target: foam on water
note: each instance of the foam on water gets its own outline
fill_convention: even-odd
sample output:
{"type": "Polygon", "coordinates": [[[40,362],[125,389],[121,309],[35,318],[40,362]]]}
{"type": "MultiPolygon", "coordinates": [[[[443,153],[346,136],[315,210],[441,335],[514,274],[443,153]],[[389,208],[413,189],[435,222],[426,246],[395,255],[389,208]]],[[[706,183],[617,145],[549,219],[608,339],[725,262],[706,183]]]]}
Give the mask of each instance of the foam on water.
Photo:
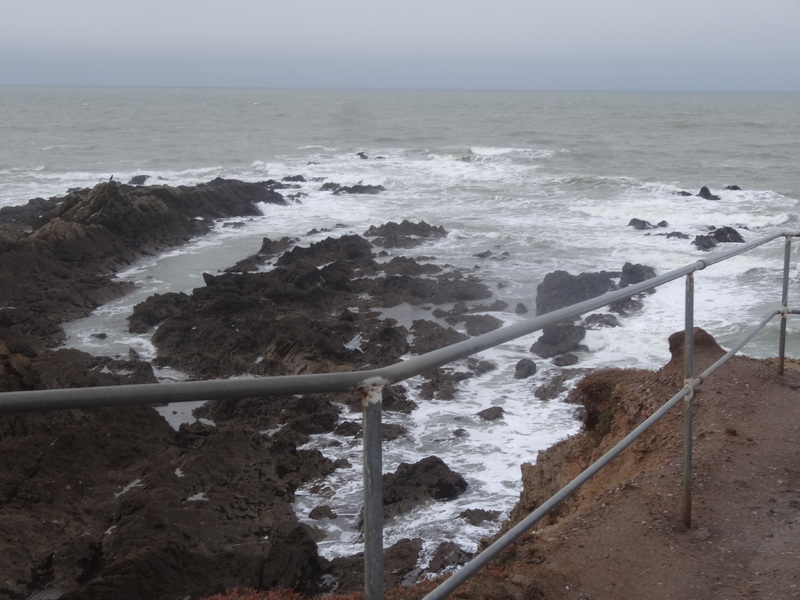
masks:
{"type": "MultiPolygon", "coordinates": [[[[141,113],[123,114],[132,124],[148,123],[149,135],[133,126],[126,130],[128,150],[106,147],[108,122],[92,136],[82,129],[67,138],[90,137],[83,147],[53,136],[44,124],[35,150],[20,155],[0,149],[0,206],[18,204],[30,198],[62,195],[70,188],[147,173],[150,184],[193,185],[218,177],[257,181],[303,174],[307,181],[295,184],[300,203],[261,206],[263,217],[221,221],[209,235],[157,257],[146,257],[117,276],[136,284],[136,291],[65,327],[69,345],[97,354],[126,355],[131,348],[147,359],[155,355],[149,334],[129,334],[126,319],[134,305],[155,293],[186,292],[203,285],[202,272],[218,272],[260,249],[262,238],[295,237],[303,246],[331,235],[363,234],[369,226],[406,219],[444,226],[448,236],[401,253],[465,269],[482,279],[511,308],[493,314],[509,324],[523,318],[512,312],[518,302],[535,312],[536,285],[551,271],[619,271],[626,262],[650,265],[660,274],[708,256],[690,245],[694,236],[709,233],[709,227],[734,226],[749,241],[783,229],[797,229],[797,119],[776,103],[762,128],[741,130],[736,123],[753,122],[751,104],[717,98],[727,109],[697,113],[696,104],[715,101],[713,97],[550,95],[391,94],[266,91],[213,92],[125,91],[126,107],[142,101],[141,113]],[[335,195],[320,189],[323,183],[384,185],[379,195],[335,195]],[[187,113],[208,123],[209,131],[187,127],[167,136],[187,113]],[[633,217],[668,226],[639,232],[627,225],[633,217]],[[695,193],[707,184],[720,201],[678,195],[683,189],[695,193]],[[771,149],[771,157],[749,153],[742,140],[771,149]],[[498,98],[514,107],[507,118],[496,110],[498,98]],[[750,189],[723,191],[724,184],[736,182],[750,189]],[[671,231],[686,233],[690,239],[666,238],[671,231]]],[[[536,334],[480,354],[497,369],[462,382],[454,401],[420,400],[418,378],[403,384],[420,407],[410,415],[386,415],[387,420],[403,425],[409,433],[384,447],[386,473],[435,453],[469,481],[468,491],[456,501],[425,505],[387,524],[387,545],[403,537],[424,537],[428,554],[437,542],[450,539],[469,550],[498,527],[497,522],[471,526],[457,516],[468,507],[496,510],[505,516],[519,497],[519,465],[578,428],[571,407],[560,398],[543,403],[532,392],[559,370],[548,360],[537,360],[538,373],[529,380],[513,380],[514,364],[527,356],[536,334]],[[507,413],[501,421],[482,421],[476,412],[497,405],[507,413]]],[[[778,243],[696,273],[695,320],[726,346],[779,298],[782,251],[778,243]]],[[[683,328],[684,284],[680,279],[645,297],[643,311],[620,318],[622,327],[588,331],[577,369],[613,366],[660,368],[669,358],[666,336],[683,328]]],[[[346,458],[352,465],[298,491],[297,512],[304,520],[313,507],[328,503],[339,517],[312,523],[328,533],[319,548],[328,558],[358,551],[355,527],[361,507],[361,442],[319,435],[310,443],[332,458],[346,458]]],[[[91,122],[93,106],[102,106],[103,92],[80,92],[91,97],[90,107],[77,107],[73,96],[65,94],[67,110],[80,110],[81,123],[91,122]]],[[[384,308],[384,316],[406,324],[431,312],[405,306],[384,308]]],[[[747,347],[751,356],[775,355],[774,337],[747,347]]],[[[183,408],[165,407],[162,412],[174,425],[192,417],[183,408]]],[[[162,379],[181,379],[181,373],[160,371],[162,379]]],[[[797,287],[799,274],[792,272],[792,291],[797,287]]],[[[710,254],[730,249],[725,243],[710,254]]]]}

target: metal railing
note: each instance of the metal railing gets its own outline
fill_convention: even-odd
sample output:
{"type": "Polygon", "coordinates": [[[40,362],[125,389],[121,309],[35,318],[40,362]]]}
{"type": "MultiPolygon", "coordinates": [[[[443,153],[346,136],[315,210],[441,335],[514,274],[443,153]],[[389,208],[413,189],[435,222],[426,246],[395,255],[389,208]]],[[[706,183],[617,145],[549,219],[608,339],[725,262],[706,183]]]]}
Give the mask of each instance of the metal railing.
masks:
{"type": "Polygon", "coordinates": [[[780,233],[738,246],[733,250],[708,257],[634,285],[539,316],[388,366],[364,371],[269,377],[257,379],[222,380],[15,392],[0,393],[0,413],[41,410],[163,404],[194,401],[353,391],[360,391],[363,411],[364,475],[364,543],[365,597],[369,600],[383,600],[383,511],[381,421],[383,388],[457,360],[530,334],[563,320],[572,318],[644,292],[686,276],[685,333],[685,385],[679,392],[593,464],[429,594],[424,600],[444,598],[542,519],[545,515],[569,496],[683,399],[684,403],[684,468],[683,521],[687,527],[691,525],[691,447],[692,403],[694,389],[744,346],[776,316],[781,316],[778,364],[779,373],[783,374],[787,315],[800,312],[788,309],[788,286],[792,237],[798,237],[800,233],[780,233]],[[772,311],[733,348],[699,376],[693,376],[694,273],[778,239],[785,238],[782,298],[780,308],[772,311]]]}

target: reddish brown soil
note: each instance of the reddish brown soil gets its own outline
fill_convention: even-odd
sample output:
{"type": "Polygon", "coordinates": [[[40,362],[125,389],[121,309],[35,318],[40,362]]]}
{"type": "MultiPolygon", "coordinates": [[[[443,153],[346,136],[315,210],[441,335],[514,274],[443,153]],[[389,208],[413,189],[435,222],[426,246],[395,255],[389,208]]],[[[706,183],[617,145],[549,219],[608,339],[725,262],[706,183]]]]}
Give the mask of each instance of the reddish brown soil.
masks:
{"type": "MultiPolygon", "coordinates": [[[[698,388],[694,402],[693,483],[692,524],[688,529],[682,524],[682,410],[673,410],[560,508],[560,515],[518,541],[480,575],[457,591],[454,597],[476,598],[632,600],[677,598],[690,599],[800,599],[800,361],[787,361],[785,374],[779,377],[775,362],[735,357],[698,388]]],[[[575,391],[576,398],[586,402],[594,425],[540,455],[536,465],[523,467],[525,490],[512,518],[518,520],[593,461],[683,386],[681,334],[670,339],[674,359],[659,371],[606,370],[589,376],[575,391]]],[[[708,335],[700,331],[695,373],[701,372],[724,353],[708,335]]]]}

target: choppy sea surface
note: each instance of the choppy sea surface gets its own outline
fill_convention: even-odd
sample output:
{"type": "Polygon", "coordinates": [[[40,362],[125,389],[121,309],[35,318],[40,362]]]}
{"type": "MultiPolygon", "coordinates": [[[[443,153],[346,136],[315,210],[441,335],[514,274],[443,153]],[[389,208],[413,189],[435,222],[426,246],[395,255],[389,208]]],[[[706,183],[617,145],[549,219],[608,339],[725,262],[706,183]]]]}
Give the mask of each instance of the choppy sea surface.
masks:
{"type": "MultiPolygon", "coordinates": [[[[705,256],[690,241],[713,227],[734,226],[748,242],[779,231],[800,231],[800,94],[256,90],[0,87],[0,206],[20,204],[32,198],[64,195],[69,188],[149,174],[149,183],[196,184],[218,177],[255,181],[301,175],[299,202],[284,206],[262,205],[263,217],[248,219],[242,228],[219,226],[209,235],[157,257],[146,258],[118,276],[138,283],[135,293],[97,309],[90,317],[66,325],[68,345],[97,354],[126,354],[131,347],[147,358],[155,354],[148,337],[128,334],[125,319],[134,304],[153,294],[202,287],[202,272],[216,272],[257,251],[263,237],[297,236],[303,246],[332,234],[363,233],[370,225],[406,219],[444,226],[449,236],[403,253],[474,270],[510,308],[494,314],[509,324],[523,318],[513,311],[518,302],[534,308],[537,285],[548,272],[618,271],[626,261],[648,265],[663,273],[705,256]],[[379,195],[334,195],[321,189],[321,181],[385,186],[379,195]],[[627,225],[632,217],[667,226],[644,232],[627,225]],[[720,200],[678,195],[682,191],[697,192],[706,185],[720,200]],[[665,235],[672,231],[690,235],[689,240],[665,235]],[[104,341],[90,336],[98,331],[109,334],[104,341]]],[[[411,416],[386,416],[408,428],[408,435],[384,447],[385,472],[435,453],[468,480],[469,490],[455,502],[429,504],[387,525],[386,545],[404,537],[423,537],[429,550],[447,539],[473,551],[479,539],[496,529],[497,523],[472,526],[457,517],[466,507],[509,512],[520,495],[520,463],[535,461],[537,452],[579,429],[571,406],[562,399],[539,401],[532,391],[558,370],[550,361],[537,359],[539,371],[531,380],[513,380],[514,366],[539,335],[533,335],[480,354],[499,368],[464,382],[455,401],[422,401],[417,396],[418,381],[407,381],[409,394],[420,406],[411,416]],[[502,406],[507,416],[499,421],[481,421],[475,413],[492,406],[502,406]],[[456,428],[467,430],[467,436],[453,437],[456,428]]],[[[780,301],[781,242],[767,246],[696,273],[695,321],[727,348],[780,301]]],[[[667,336],[683,327],[684,284],[678,280],[645,299],[643,311],[622,319],[622,327],[589,331],[577,368],[594,369],[609,366],[658,368],[668,361],[667,336]]],[[[353,525],[360,510],[361,454],[360,443],[333,448],[322,435],[316,441],[331,458],[347,457],[353,465],[322,482],[322,496],[301,489],[296,508],[302,517],[319,504],[329,504],[340,517],[317,524],[328,532],[320,551],[329,558],[361,550],[353,525]]],[[[744,350],[749,356],[764,357],[777,354],[776,324],[744,350]]],[[[404,324],[419,316],[411,306],[385,307],[386,314],[404,324]]],[[[790,334],[788,355],[800,356],[800,335],[790,334]]],[[[792,267],[789,300],[799,291],[797,268],[792,267]]],[[[164,380],[181,379],[181,374],[164,371],[164,380]]],[[[731,248],[723,243],[712,254],[731,248]]]]}

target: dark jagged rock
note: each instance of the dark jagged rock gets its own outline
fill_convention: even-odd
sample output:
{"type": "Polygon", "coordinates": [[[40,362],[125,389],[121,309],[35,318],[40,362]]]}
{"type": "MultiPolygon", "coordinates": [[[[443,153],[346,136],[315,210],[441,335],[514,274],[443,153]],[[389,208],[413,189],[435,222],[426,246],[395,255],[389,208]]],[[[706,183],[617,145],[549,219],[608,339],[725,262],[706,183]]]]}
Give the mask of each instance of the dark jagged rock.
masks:
{"type": "Polygon", "coordinates": [[[376,290],[382,295],[390,295],[396,297],[400,303],[405,302],[414,305],[425,303],[442,304],[448,302],[448,298],[455,302],[478,300],[491,296],[490,292],[487,287],[471,276],[464,276],[460,273],[453,273],[433,279],[396,275],[387,277],[379,282],[376,290]]]}
{"type": "Polygon", "coordinates": [[[132,314],[127,318],[129,331],[133,333],[143,333],[170,317],[178,315],[186,308],[190,301],[186,294],[180,292],[176,293],[156,294],[149,297],[144,301],[134,306],[132,314]]]}
{"type": "MultiPolygon", "coordinates": [[[[656,276],[655,269],[652,267],[639,264],[633,264],[629,262],[623,265],[619,283],[619,287],[622,288],[648,280],[656,276]]],[[[651,288],[650,292],[655,292],[651,288]]]]}
{"type": "Polygon", "coordinates": [[[533,375],[537,372],[537,368],[535,362],[528,358],[523,358],[518,361],[515,368],[514,379],[524,379],[533,375]]]}
{"type": "Polygon", "coordinates": [[[690,235],[680,232],[671,232],[666,235],[668,239],[672,238],[685,239],[689,239],[690,235]]]}
{"type": "Polygon", "coordinates": [[[397,412],[409,414],[417,408],[417,404],[408,398],[405,388],[399,385],[383,387],[382,402],[383,410],[390,412],[397,412]]]}
{"type": "MultiPolygon", "coordinates": [[[[413,577],[418,571],[416,567],[422,548],[422,540],[418,538],[410,539],[404,538],[384,551],[384,566],[383,581],[386,588],[405,586],[415,583],[413,580],[408,582],[409,576],[413,577]]],[[[349,557],[337,558],[331,561],[328,571],[333,577],[336,583],[336,590],[363,590],[364,582],[364,557],[362,552],[349,557]]]]}
{"type": "Polygon", "coordinates": [[[587,316],[583,321],[587,328],[592,329],[600,327],[619,327],[620,323],[616,316],[607,313],[601,314],[596,313],[587,316]]]}
{"type": "MultiPolygon", "coordinates": [[[[213,410],[218,427],[196,424],[174,432],[152,408],[144,407],[6,415],[0,417],[0,531],[0,568],[4,574],[18,576],[9,591],[19,598],[41,589],[59,589],[65,598],[173,598],[183,594],[206,595],[221,585],[227,588],[235,585],[293,587],[314,594],[324,566],[308,529],[296,522],[290,496],[300,484],[332,472],[333,465],[317,451],[298,450],[281,435],[270,437],[243,426],[259,407],[268,407],[269,419],[259,423],[276,423],[285,430],[316,432],[330,429],[339,415],[335,407],[323,425],[325,400],[287,399],[291,407],[274,400],[238,404],[235,411],[213,410]],[[247,419],[237,420],[236,410],[245,412],[247,419]],[[26,581],[24,573],[39,573],[26,581]],[[226,429],[229,418],[236,426],[226,429]]],[[[92,357],[72,349],[32,357],[0,356],[4,384],[13,379],[7,367],[12,367],[22,388],[106,385],[154,380],[150,366],[92,357]]]]}
{"type": "Polygon", "coordinates": [[[570,323],[561,322],[544,328],[542,331],[542,336],[531,346],[530,351],[542,358],[551,358],[578,348],[585,335],[586,331],[583,326],[570,323]]]}
{"type": "Polygon", "coordinates": [[[7,206],[0,208],[0,223],[1,223],[21,229],[23,233],[27,233],[43,225],[50,219],[49,215],[63,200],[63,198],[52,198],[48,199],[38,198],[30,199],[27,204],[15,206],[7,206]]]}
{"type": "Polygon", "coordinates": [[[371,226],[363,235],[371,239],[374,245],[387,248],[411,248],[421,244],[426,240],[444,238],[448,233],[442,226],[434,227],[423,221],[414,223],[404,219],[401,223],[389,222],[380,226],[371,226]]]}
{"type": "Polygon", "coordinates": [[[72,388],[102,386],[132,383],[155,383],[156,379],[149,364],[143,361],[114,359],[107,357],[96,357],[74,349],[61,349],[37,354],[27,347],[8,345],[0,339],[0,392],[40,389],[72,388]]]}
{"type": "Polygon", "coordinates": [[[112,531],[103,542],[105,568],[80,591],[86,597],[111,598],[121,590],[151,598],[177,597],[182,594],[201,595],[208,592],[211,580],[227,588],[237,585],[305,588],[308,593],[314,591],[323,566],[308,528],[298,523],[288,502],[293,485],[283,480],[295,474],[284,463],[285,454],[280,446],[250,432],[227,430],[194,440],[188,453],[183,456],[173,454],[172,460],[142,474],[141,482],[118,496],[111,523],[112,531]],[[213,525],[221,520],[225,526],[213,525]]]}
{"type": "Polygon", "coordinates": [[[485,420],[489,421],[493,421],[502,418],[506,414],[503,408],[498,406],[494,406],[483,410],[477,413],[477,416],[485,420]]]}
{"type": "Polygon", "coordinates": [[[711,193],[708,187],[702,186],[697,196],[709,200],[719,200],[720,197],[711,193]]]}
{"type": "MultiPolygon", "coordinates": [[[[346,437],[359,438],[363,438],[363,429],[360,423],[349,421],[343,421],[336,429],[334,433],[339,436],[346,437]]],[[[383,441],[393,441],[406,434],[407,430],[403,426],[396,424],[383,423],[381,426],[381,436],[383,441]]]]}
{"type": "Polygon", "coordinates": [[[458,383],[472,377],[471,374],[451,370],[447,370],[439,368],[426,373],[426,380],[420,388],[419,392],[421,399],[430,400],[435,398],[441,400],[451,400],[454,398],[458,383]]]}
{"type": "Polygon", "coordinates": [[[288,237],[284,237],[276,241],[264,237],[262,241],[262,245],[260,249],[257,253],[239,261],[234,265],[225,269],[225,272],[233,272],[237,273],[257,271],[268,259],[283,253],[291,247],[298,240],[288,237]]]}
{"type": "Polygon", "coordinates": [[[136,175],[131,178],[128,183],[129,185],[133,185],[137,186],[145,184],[150,177],[151,176],[142,174],[140,175],[136,175]]]}
{"type": "Polygon", "coordinates": [[[698,250],[708,251],[717,246],[718,244],[717,240],[711,236],[707,235],[697,235],[692,243],[698,250]]]}
{"type": "Polygon", "coordinates": [[[332,510],[330,506],[326,505],[316,507],[309,512],[309,518],[316,520],[329,519],[334,519],[338,516],[336,512],[332,510]]]}
{"type": "Polygon", "coordinates": [[[407,512],[419,504],[431,500],[445,501],[454,499],[463,493],[467,488],[467,483],[462,477],[448,468],[442,460],[434,456],[430,456],[413,464],[401,463],[395,473],[383,475],[384,497],[384,517],[388,519],[407,512]]]}
{"type": "Polygon", "coordinates": [[[564,271],[556,271],[547,274],[537,288],[537,296],[536,301],[537,315],[541,315],[606,293],[616,288],[614,278],[619,277],[620,273],[603,271],[596,273],[582,273],[576,276],[564,271]]]}
{"type": "Polygon", "coordinates": [[[19,247],[25,239],[26,235],[22,229],[5,225],[0,225],[0,252],[6,252],[19,247]]]}
{"type": "Polygon", "coordinates": [[[472,554],[463,550],[452,541],[442,542],[436,549],[428,565],[427,569],[432,573],[439,573],[445,569],[463,565],[470,560],[472,554]]]}
{"type": "Polygon", "coordinates": [[[572,353],[568,352],[568,353],[561,354],[553,358],[553,363],[555,366],[562,367],[571,366],[579,362],[578,356],[572,353]]]}
{"type": "MultiPolygon", "coordinates": [[[[206,419],[173,431],[153,409],[63,412],[45,417],[39,414],[0,421],[0,450],[4,457],[0,490],[14,500],[0,505],[0,573],[15,573],[14,593],[23,598],[39,590],[58,589],[68,598],[168,598],[205,595],[234,586],[290,588],[313,595],[323,573],[332,572],[318,555],[314,540],[318,534],[297,522],[291,503],[297,487],[347,465],[347,461],[333,463],[318,451],[299,448],[312,435],[346,429],[341,420],[342,394],[318,398],[250,399],[209,403],[196,414],[206,419]],[[18,436],[26,445],[8,446],[18,436]],[[20,542],[33,535],[36,543],[20,542]]],[[[129,325],[134,332],[157,328],[153,337],[162,364],[173,364],[197,377],[346,370],[395,362],[409,351],[410,332],[394,320],[382,318],[370,307],[415,303],[463,303],[492,296],[488,288],[469,275],[405,259],[377,264],[370,244],[356,235],[284,251],[276,267],[267,273],[204,274],[205,285],[189,294],[162,294],[137,305],[129,325]]],[[[26,307],[0,312],[0,379],[12,389],[154,381],[150,366],[138,361],[99,359],[71,350],[40,354],[28,336],[45,330],[26,307]]],[[[115,215],[134,215],[141,207],[168,205],[164,188],[136,187],[142,197],[115,183],[116,189],[77,192],[43,231],[39,226],[33,236],[8,235],[8,247],[37,242],[45,252],[55,240],[78,240],[69,247],[72,263],[89,263],[102,254],[104,269],[111,268],[140,225],[114,222],[115,215]],[[105,236],[111,223],[121,235],[105,236]]],[[[398,492],[403,499],[443,499],[462,491],[463,479],[444,468],[413,465],[396,483],[415,493],[398,492]]],[[[433,322],[419,321],[411,328],[417,352],[466,336],[433,322]]],[[[494,368],[487,362],[467,361],[469,372],[443,372],[427,381],[431,394],[451,394],[459,381],[494,368]]],[[[409,541],[387,552],[387,561],[402,578],[414,577],[417,542],[409,541]]],[[[415,405],[397,388],[383,390],[386,410],[411,411],[415,405]]],[[[167,233],[154,229],[143,236],[154,249],[167,233]]],[[[385,424],[385,440],[406,434],[401,426],[385,424]]],[[[210,211],[194,221],[201,232],[213,217],[210,211]]],[[[476,306],[462,305],[459,318],[475,317],[476,306]]],[[[97,291],[94,302],[104,301],[108,291],[97,291]]],[[[261,253],[276,254],[265,239],[261,253]]]]}
{"type": "Polygon", "coordinates": [[[411,332],[414,336],[411,348],[416,354],[424,354],[448,345],[468,339],[467,335],[461,333],[450,327],[446,328],[436,322],[419,319],[412,322],[411,332]]]}
{"type": "MultiPolygon", "coordinates": [[[[392,364],[409,350],[409,331],[390,320],[379,320],[369,305],[395,306],[406,302],[410,304],[460,302],[492,296],[488,288],[471,276],[418,264],[410,258],[379,263],[374,260],[371,244],[359,236],[348,235],[290,249],[277,259],[275,268],[268,272],[204,274],[205,287],[194,290],[190,296],[161,295],[135,307],[130,326],[134,332],[159,324],[152,339],[158,350],[157,361],[199,376],[289,374],[359,368],[392,364]]],[[[422,352],[462,338],[461,334],[431,324],[418,324],[413,339],[417,351],[422,352]]],[[[468,329],[477,333],[500,324],[493,316],[474,317],[468,329]]]]}
{"type": "Polygon", "coordinates": [[[465,319],[465,326],[468,336],[477,336],[497,329],[501,327],[503,323],[500,319],[490,315],[467,315],[465,319]]]}
{"type": "Polygon", "coordinates": [[[620,300],[609,305],[609,309],[613,312],[620,315],[629,315],[640,311],[643,307],[643,302],[636,297],[631,297],[620,300]]]}
{"type": "Polygon", "coordinates": [[[744,243],[745,240],[737,230],[731,227],[726,226],[715,229],[712,235],[718,242],[729,243],[744,243]]]}
{"type": "Polygon", "coordinates": [[[130,187],[110,182],[98,185],[87,193],[71,193],[53,212],[53,217],[86,225],[100,225],[123,242],[129,243],[135,240],[139,252],[157,250],[209,231],[211,224],[204,220],[234,216],[261,215],[255,203],[264,202],[285,204],[283,197],[261,185],[217,178],[207,183],[194,186],[181,186],[174,188],[167,186],[130,187]]]}
{"type": "Polygon", "coordinates": [[[464,519],[473,526],[477,526],[486,521],[496,521],[501,515],[500,511],[493,511],[481,509],[467,509],[460,514],[459,517],[464,519]]]}
{"type": "Polygon", "coordinates": [[[469,368],[473,371],[476,376],[479,376],[492,371],[497,368],[495,364],[491,362],[483,360],[479,361],[471,357],[467,359],[467,364],[469,368]]]}
{"type": "Polygon", "coordinates": [[[369,364],[380,365],[390,364],[399,360],[401,356],[407,353],[409,349],[408,338],[408,330],[404,327],[399,325],[392,319],[386,319],[381,324],[367,340],[365,345],[364,354],[369,364]]]}
{"type": "Polygon", "coordinates": [[[634,218],[629,221],[628,226],[633,228],[637,230],[644,230],[655,229],[656,226],[645,220],[634,218]]]}
{"type": "Polygon", "coordinates": [[[740,191],[741,189],[741,187],[737,185],[733,184],[735,185],[729,185],[724,188],[725,190],[736,191],[740,191]]]}
{"type": "Polygon", "coordinates": [[[551,400],[556,398],[568,390],[566,383],[570,375],[565,370],[561,370],[551,377],[544,383],[535,389],[534,394],[538,399],[545,401],[551,400]]]}
{"type": "Polygon", "coordinates": [[[710,235],[698,235],[692,243],[696,247],[700,250],[707,251],[715,247],[720,243],[742,243],[746,240],[734,228],[725,226],[715,229],[710,235]]]}
{"type": "Polygon", "coordinates": [[[324,396],[303,396],[299,397],[260,398],[212,401],[195,411],[196,415],[208,418],[215,422],[220,421],[245,421],[250,426],[262,430],[270,430],[279,428],[283,431],[289,429],[308,435],[332,432],[337,425],[340,417],[340,409],[335,403],[335,399],[324,396]]]}
{"type": "Polygon", "coordinates": [[[340,260],[371,260],[373,256],[372,247],[368,241],[358,235],[348,235],[338,238],[328,238],[312,244],[308,247],[297,246],[286,252],[279,258],[276,265],[283,266],[300,263],[316,266],[340,260]]]}
{"type": "MultiPolygon", "coordinates": [[[[655,276],[655,270],[648,266],[626,263],[621,272],[611,272],[585,273],[575,276],[563,271],[557,271],[547,274],[537,289],[537,314],[541,315],[564,307],[602,295],[611,291],[644,281],[655,276]],[[614,278],[619,278],[619,283],[614,282],[614,278]]],[[[530,350],[542,358],[549,358],[577,349],[585,334],[585,327],[562,322],[544,328],[542,335],[530,350]]],[[[611,310],[620,314],[627,314],[641,308],[641,302],[636,297],[616,302],[611,306],[611,310]]]]}
{"type": "Polygon", "coordinates": [[[355,195],[376,195],[386,189],[384,186],[380,185],[358,184],[350,186],[342,186],[333,190],[334,195],[352,194],[355,195]]]}
{"type": "Polygon", "coordinates": [[[441,226],[432,226],[422,220],[418,223],[414,223],[404,219],[400,224],[391,221],[381,226],[371,226],[364,234],[365,237],[387,237],[412,236],[437,239],[447,236],[447,231],[441,226]]]}
{"type": "Polygon", "coordinates": [[[20,332],[50,329],[55,333],[38,338],[39,348],[55,345],[64,338],[58,325],[65,320],[83,316],[99,305],[130,291],[132,285],[113,280],[111,274],[143,254],[155,252],[184,242],[191,237],[209,232],[215,218],[260,214],[256,202],[284,202],[282,197],[261,185],[217,179],[206,184],[173,188],[166,186],[129,186],[110,181],[89,189],[72,191],[64,197],[47,201],[35,199],[26,206],[0,211],[0,220],[5,228],[32,229],[26,237],[2,235],[7,250],[0,254],[0,305],[3,313],[16,312],[5,319],[8,327],[20,332]]]}
{"type": "Polygon", "coordinates": [[[438,273],[442,271],[442,267],[429,263],[420,263],[412,258],[406,257],[393,257],[384,267],[387,274],[392,275],[408,275],[412,276],[426,274],[438,273]]]}

